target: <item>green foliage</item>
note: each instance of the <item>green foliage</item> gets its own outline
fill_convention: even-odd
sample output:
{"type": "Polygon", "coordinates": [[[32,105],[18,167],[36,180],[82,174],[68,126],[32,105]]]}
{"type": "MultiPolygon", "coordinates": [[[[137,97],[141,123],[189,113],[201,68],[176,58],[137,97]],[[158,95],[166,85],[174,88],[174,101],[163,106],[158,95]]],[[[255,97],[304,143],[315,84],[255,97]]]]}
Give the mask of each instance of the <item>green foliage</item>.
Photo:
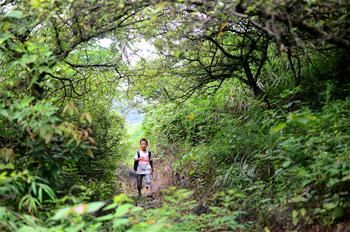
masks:
{"type": "Polygon", "coordinates": [[[217,186],[215,190],[236,188],[247,196],[243,199],[235,199],[236,210],[243,208],[249,216],[246,220],[254,220],[260,222],[256,225],[252,225],[251,229],[262,229],[262,225],[269,225],[270,220],[276,221],[275,228],[295,228],[306,227],[321,221],[325,226],[330,225],[343,218],[349,210],[348,174],[350,170],[347,156],[349,148],[349,114],[349,99],[328,102],[320,111],[313,111],[306,107],[302,107],[298,110],[291,112],[288,106],[270,110],[264,110],[253,104],[253,100],[249,99],[251,104],[246,107],[238,108],[241,100],[234,95],[238,88],[232,83],[222,89],[215,98],[210,100],[199,97],[183,105],[181,110],[172,111],[173,104],[167,105],[152,112],[148,116],[148,130],[157,135],[156,139],[175,154],[178,159],[174,165],[177,172],[186,177],[184,185],[196,187],[196,194],[206,194],[209,185],[217,186]],[[164,137],[169,138],[164,143],[164,137]],[[176,147],[172,144],[182,144],[176,147]],[[202,131],[197,128],[203,126],[202,131]],[[204,121],[201,115],[205,115],[204,121]]]}
{"type": "Polygon", "coordinates": [[[288,186],[289,190],[293,190],[294,196],[289,203],[301,208],[306,209],[306,220],[310,217],[316,220],[323,220],[324,223],[328,224],[342,217],[349,208],[347,187],[348,183],[348,174],[350,170],[349,164],[346,157],[349,149],[347,124],[349,123],[348,116],[349,100],[334,102],[325,106],[321,114],[315,115],[307,111],[288,114],[286,127],[283,132],[279,137],[277,149],[282,152],[278,155],[282,159],[275,164],[276,171],[274,179],[278,187],[288,186]]]}
{"type": "MultiPolygon", "coordinates": [[[[0,80],[0,183],[2,217],[8,217],[0,227],[17,231],[22,223],[42,223],[53,209],[69,202],[74,203],[82,199],[89,200],[111,197],[115,188],[115,163],[123,149],[124,121],[112,108],[112,100],[116,93],[112,88],[102,88],[101,73],[89,70],[90,66],[84,63],[85,70],[81,70],[72,64],[81,60],[82,52],[72,52],[78,47],[83,50],[86,36],[91,40],[106,32],[101,23],[95,28],[80,27],[80,31],[85,28],[87,34],[81,34],[76,38],[69,32],[70,28],[63,28],[68,16],[73,18],[76,12],[71,2],[54,3],[53,1],[22,1],[10,2],[6,1],[1,3],[0,18],[0,59],[1,63],[0,80]],[[88,95],[89,90],[95,91],[95,94],[88,95]],[[95,75],[90,79],[86,77],[95,75]]],[[[85,53],[86,62],[90,60],[97,63],[110,61],[116,63],[116,53],[104,51],[95,43],[90,46],[91,52],[85,53]]],[[[112,76],[110,72],[105,72],[106,76],[112,76]]]]}
{"type": "Polygon", "coordinates": [[[345,219],[350,209],[349,193],[350,169],[349,156],[350,93],[349,48],[349,5],[344,1],[201,1],[80,1],[33,0],[29,1],[0,1],[0,231],[92,231],[101,230],[124,231],[171,231],[294,230],[313,229],[315,224],[331,227],[345,219]],[[117,162],[122,162],[132,148],[127,147],[143,133],[152,141],[152,151],[160,157],[175,159],[173,170],[180,176],[182,186],[193,188],[194,192],[172,188],[163,192],[163,203],[161,207],[147,210],[134,206],[132,200],[123,195],[115,197],[113,203],[105,208],[103,200],[112,197],[116,187],[115,171],[117,162]],[[140,102],[140,108],[148,114],[145,121],[129,139],[124,119],[114,110],[114,102],[126,96],[140,102]],[[154,60],[134,59],[138,52],[132,46],[134,41],[152,41],[158,53],[154,60]],[[190,213],[196,205],[195,199],[208,208],[207,212],[199,215],[190,213]],[[100,38],[110,38],[110,45],[102,47],[100,38]],[[107,215],[97,218],[95,213],[102,211],[107,215]]]}
{"type": "MultiPolygon", "coordinates": [[[[231,230],[245,228],[236,222],[236,218],[240,213],[231,209],[230,205],[235,196],[235,192],[222,193],[217,195],[215,201],[216,203],[210,207],[210,213],[198,215],[191,214],[190,211],[195,203],[191,198],[192,194],[190,191],[182,189],[176,190],[172,188],[163,191],[164,197],[164,204],[161,208],[157,208],[145,210],[133,204],[133,200],[124,195],[119,195],[115,196],[113,202],[107,206],[102,202],[83,203],[61,209],[45,222],[36,221],[29,218],[25,221],[26,216],[22,215],[20,220],[17,221],[18,231],[75,231],[79,230],[90,231],[101,231],[110,227],[114,231],[177,231],[181,230],[190,231],[213,230],[231,230]],[[104,216],[96,217],[92,215],[97,211],[108,212],[104,216]],[[108,213],[113,208],[112,212],[108,213]]],[[[2,208],[0,216],[3,219],[12,217],[2,208]]]]}

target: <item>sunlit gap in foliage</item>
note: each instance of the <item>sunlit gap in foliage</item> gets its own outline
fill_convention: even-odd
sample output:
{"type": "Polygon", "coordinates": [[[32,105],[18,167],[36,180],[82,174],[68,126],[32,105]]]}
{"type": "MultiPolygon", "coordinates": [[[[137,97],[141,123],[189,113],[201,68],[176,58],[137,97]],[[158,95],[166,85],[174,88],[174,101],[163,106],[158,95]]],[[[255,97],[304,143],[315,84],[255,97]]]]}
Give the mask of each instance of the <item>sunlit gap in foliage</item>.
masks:
{"type": "MultiPolygon", "coordinates": [[[[143,60],[143,59],[149,61],[154,60],[159,57],[158,56],[155,46],[153,45],[153,41],[141,38],[134,41],[130,42],[130,46],[127,47],[125,52],[122,57],[123,57],[123,61],[134,67],[135,67],[137,63],[143,60]]],[[[108,48],[110,47],[113,42],[113,40],[108,38],[104,38],[99,40],[98,39],[98,44],[103,47],[108,48]]]]}
{"type": "MultiPolygon", "coordinates": [[[[135,67],[137,64],[143,60],[151,61],[156,59],[158,57],[155,46],[154,46],[152,41],[147,41],[142,38],[131,42],[129,47],[127,47],[125,52],[122,57],[124,62],[128,63],[131,67],[135,67]]],[[[142,122],[143,118],[143,114],[137,109],[135,109],[135,105],[140,104],[146,104],[145,100],[139,96],[134,96],[131,105],[124,99],[126,98],[114,99],[113,104],[114,108],[125,117],[127,125],[138,125],[142,122]]],[[[103,47],[108,48],[113,44],[113,40],[108,38],[104,38],[97,41],[98,44],[103,47]]],[[[127,92],[130,88],[131,83],[122,80],[117,88],[121,91],[127,92]]]]}

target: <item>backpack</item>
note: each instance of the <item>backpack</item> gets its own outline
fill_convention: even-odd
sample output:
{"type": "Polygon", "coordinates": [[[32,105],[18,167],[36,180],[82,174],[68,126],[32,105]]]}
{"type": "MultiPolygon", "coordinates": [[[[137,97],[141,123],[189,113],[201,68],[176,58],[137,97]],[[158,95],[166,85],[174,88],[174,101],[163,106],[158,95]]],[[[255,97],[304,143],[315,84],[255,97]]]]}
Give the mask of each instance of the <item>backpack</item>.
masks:
{"type": "MultiPolygon", "coordinates": [[[[151,153],[152,152],[148,151],[149,158],[151,167],[153,170],[153,161],[151,159],[151,153]]],[[[134,160],[134,171],[137,171],[138,164],[139,162],[138,160],[134,160]]],[[[138,158],[140,158],[140,152],[138,149],[137,154],[138,158]]]]}

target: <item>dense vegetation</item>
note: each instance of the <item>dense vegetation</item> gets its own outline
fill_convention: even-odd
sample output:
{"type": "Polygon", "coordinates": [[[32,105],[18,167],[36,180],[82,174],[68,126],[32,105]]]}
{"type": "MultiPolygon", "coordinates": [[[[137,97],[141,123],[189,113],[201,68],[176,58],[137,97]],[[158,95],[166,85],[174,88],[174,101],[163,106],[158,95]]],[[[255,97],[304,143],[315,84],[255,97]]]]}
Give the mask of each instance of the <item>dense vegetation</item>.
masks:
{"type": "Polygon", "coordinates": [[[108,1],[2,0],[0,4],[0,161],[0,231],[268,231],[347,230],[350,210],[350,139],[350,6],[348,1],[176,1],[108,1]],[[134,205],[132,197],[120,194],[120,182],[124,181],[113,173],[122,165],[130,165],[131,153],[138,138],[128,138],[126,119],[114,109],[122,102],[136,108],[146,114],[142,127],[134,134],[148,137],[156,157],[173,160],[174,181],[176,185],[159,193],[163,202],[161,208],[143,209],[134,205]],[[156,55],[138,58],[137,45],[141,43],[154,45],[156,55]],[[104,38],[111,42],[108,46],[101,44],[104,38]]]}

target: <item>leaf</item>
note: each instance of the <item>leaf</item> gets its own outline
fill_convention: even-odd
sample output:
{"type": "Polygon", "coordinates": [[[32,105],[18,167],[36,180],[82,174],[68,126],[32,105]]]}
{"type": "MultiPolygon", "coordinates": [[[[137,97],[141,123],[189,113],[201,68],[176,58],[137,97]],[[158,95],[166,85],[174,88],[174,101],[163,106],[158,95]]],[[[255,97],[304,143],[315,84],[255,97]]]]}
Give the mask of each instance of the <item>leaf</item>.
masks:
{"type": "Polygon", "coordinates": [[[52,134],[48,134],[50,133],[46,134],[45,137],[44,135],[45,141],[46,144],[50,143],[52,136],[52,134]]]}
{"type": "Polygon", "coordinates": [[[115,216],[117,217],[121,217],[130,212],[131,208],[132,208],[135,206],[131,204],[125,204],[120,206],[119,206],[116,211],[115,216]]]}
{"type": "MultiPolygon", "coordinates": [[[[23,54],[25,55],[21,55],[23,56],[15,62],[18,63],[22,66],[25,67],[26,64],[27,66],[27,64],[36,62],[37,58],[37,56],[28,54],[23,54]]],[[[32,81],[33,83],[35,80],[35,78],[33,78],[32,81]]]]}
{"type": "Polygon", "coordinates": [[[11,18],[15,18],[19,19],[23,17],[23,15],[22,11],[16,10],[12,10],[14,11],[10,11],[7,15],[6,13],[6,17],[11,18]]]}
{"type": "Polygon", "coordinates": [[[38,198],[41,203],[43,198],[42,195],[42,190],[44,190],[40,187],[39,186],[38,197],[38,198]]]}
{"type": "Polygon", "coordinates": [[[86,212],[91,213],[95,212],[105,205],[105,203],[103,202],[92,202],[94,203],[89,203],[87,207],[86,212]]]}
{"type": "Polygon", "coordinates": [[[92,122],[92,117],[89,113],[85,113],[81,116],[83,116],[83,118],[85,118],[90,125],[92,122]]]}
{"type": "Polygon", "coordinates": [[[0,170],[7,169],[14,169],[15,168],[14,164],[11,163],[5,164],[0,163],[0,170]]]}
{"type": "Polygon", "coordinates": [[[53,200],[55,199],[55,193],[52,188],[48,185],[44,184],[40,183],[42,184],[38,184],[40,185],[41,189],[43,189],[48,196],[53,200]]]}
{"type": "Polygon", "coordinates": [[[35,182],[32,182],[31,185],[31,189],[35,196],[36,194],[37,196],[37,187],[35,182]]]}
{"type": "Polygon", "coordinates": [[[282,167],[286,168],[290,166],[291,162],[292,161],[288,160],[282,163],[282,167]]]}
{"type": "Polygon", "coordinates": [[[302,186],[304,187],[312,182],[312,179],[305,179],[304,181],[303,179],[302,186]]]}
{"type": "Polygon", "coordinates": [[[55,214],[55,216],[51,219],[56,220],[60,220],[65,218],[69,215],[70,211],[70,207],[65,208],[61,209],[55,214]]]}
{"type": "Polygon", "coordinates": [[[37,230],[37,228],[35,228],[28,226],[23,226],[17,231],[20,232],[36,232],[37,230]]]}
{"type": "Polygon", "coordinates": [[[94,156],[92,151],[89,147],[87,150],[87,154],[89,157],[94,158],[94,156]]]}
{"type": "Polygon", "coordinates": [[[91,144],[96,145],[96,140],[94,138],[90,137],[88,137],[88,141],[89,140],[91,144]]]}
{"type": "Polygon", "coordinates": [[[344,211],[341,207],[337,207],[332,211],[332,215],[334,218],[338,218],[337,219],[342,217],[344,215],[344,211]]]}
{"type": "Polygon", "coordinates": [[[338,206],[337,205],[337,204],[333,202],[329,202],[331,203],[327,203],[323,204],[323,208],[329,210],[333,209],[338,206]]]}
{"type": "Polygon", "coordinates": [[[14,152],[12,148],[1,148],[0,151],[0,157],[4,157],[6,162],[10,161],[13,158],[14,152]]]}
{"type": "Polygon", "coordinates": [[[94,220],[98,221],[108,221],[112,219],[113,219],[114,216],[111,214],[106,215],[101,217],[98,217],[98,218],[94,220]]]}
{"type": "Polygon", "coordinates": [[[279,132],[285,128],[287,124],[285,122],[281,122],[283,123],[280,123],[270,129],[270,133],[273,134],[277,133],[278,132],[279,132]]]}
{"type": "Polygon", "coordinates": [[[112,203],[112,204],[107,205],[109,206],[104,207],[103,211],[104,210],[105,211],[116,208],[118,205],[116,203],[112,203]]]}
{"type": "Polygon", "coordinates": [[[41,0],[31,0],[31,4],[33,8],[39,8],[41,4],[41,0]]]}
{"type": "Polygon", "coordinates": [[[120,218],[122,219],[114,220],[113,223],[113,227],[115,228],[119,228],[119,227],[128,223],[129,223],[129,219],[125,218],[120,218]]]}
{"type": "Polygon", "coordinates": [[[340,180],[342,181],[346,181],[350,180],[350,175],[346,176],[345,176],[340,180]]]}
{"type": "Polygon", "coordinates": [[[119,0],[118,8],[119,7],[120,8],[124,8],[125,4],[125,0],[119,0]]]}
{"type": "Polygon", "coordinates": [[[128,202],[132,203],[133,202],[132,199],[130,199],[127,195],[123,194],[118,194],[120,195],[115,196],[113,199],[114,202],[118,204],[119,204],[123,203],[128,202]]]}
{"type": "Polygon", "coordinates": [[[299,195],[300,196],[298,196],[291,198],[291,202],[297,203],[300,202],[305,202],[308,200],[304,197],[299,195]]]}
{"type": "Polygon", "coordinates": [[[299,215],[298,211],[294,210],[292,212],[292,218],[293,224],[295,227],[298,223],[298,213],[299,215]]]}
{"type": "Polygon", "coordinates": [[[25,97],[21,100],[20,105],[21,108],[25,108],[28,107],[30,103],[34,100],[34,97],[31,97],[27,96],[25,97]]]}
{"type": "Polygon", "coordinates": [[[67,104],[64,108],[62,112],[62,116],[63,115],[67,112],[70,114],[68,115],[72,115],[78,112],[79,112],[77,108],[73,102],[71,102],[67,104]]]}
{"type": "Polygon", "coordinates": [[[12,34],[8,33],[1,33],[0,36],[0,45],[1,45],[7,40],[12,37],[12,34]]]}
{"type": "Polygon", "coordinates": [[[335,178],[332,178],[328,181],[327,186],[327,187],[331,187],[335,185],[340,182],[340,180],[335,178]]]}
{"type": "Polygon", "coordinates": [[[0,111],[0,114],[3,116],[8,118],[9,116],[8,112],[4,109],[0,111]]]}

